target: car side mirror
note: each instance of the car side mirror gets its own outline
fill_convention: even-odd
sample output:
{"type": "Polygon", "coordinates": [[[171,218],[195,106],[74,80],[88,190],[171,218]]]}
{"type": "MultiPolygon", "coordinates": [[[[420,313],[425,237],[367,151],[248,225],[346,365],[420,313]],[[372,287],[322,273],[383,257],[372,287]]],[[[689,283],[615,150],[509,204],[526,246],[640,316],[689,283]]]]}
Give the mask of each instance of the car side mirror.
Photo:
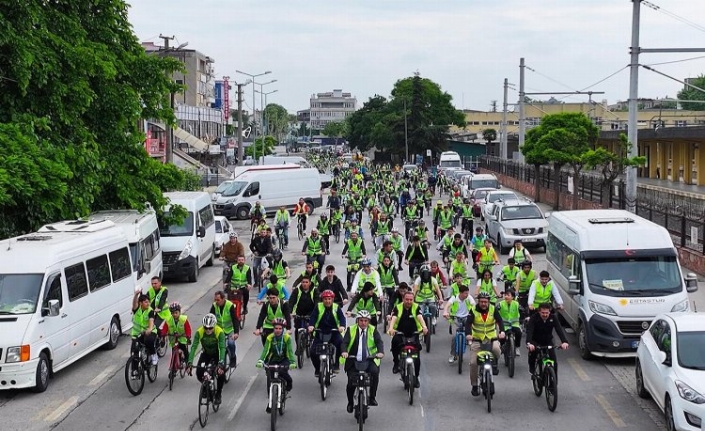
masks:
{"type": "Polygon", "coordinates": [[[579,295],[581,290],[581,280],[576,277],[578,276],[570,276],[568,280],[569,284],[568,293],[572,295],[579,295]]]}
{"type": "Polygon", "coordinates": [[[697,291],[698,289],[698,282],[696,274],[692,273],[688,273],[685,278],[686,288],[687,292],[691,293],[697,291]]]}
{"type": "Polygon", "coordinates": [[[499,183],[497,186],[497,189],[501,189],[502,187],[499,183]]]}
{"type": "Polygon", "coordinates": [[[60,305],[59,300],[56,299],[52,299],[48,301],[48,307],[46,307],[43,311],[43,315],[51,317],[55,317],[59,315],[60,311],[60,305]]]}
{"type": "Polygon", "coordinates": [[[206,230],[204,226],[200,226],[198,229],[197,233],[197,237],[202,238],[204,238],[206,235],[206,230]]]}
{"type": "Polygon", "coordinates": [[[657,357],[657,362],[659,363],[670,367],[671,366],[671,362],[666,352],[660,350],[656,353],[657,357]]]}

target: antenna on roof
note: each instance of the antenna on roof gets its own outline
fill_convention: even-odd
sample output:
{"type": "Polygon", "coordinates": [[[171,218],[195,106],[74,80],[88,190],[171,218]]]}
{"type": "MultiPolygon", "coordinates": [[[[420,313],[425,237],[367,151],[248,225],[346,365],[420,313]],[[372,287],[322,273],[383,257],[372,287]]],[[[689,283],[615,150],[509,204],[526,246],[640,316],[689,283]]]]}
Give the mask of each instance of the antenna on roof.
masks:
{"type": "Polygon", "coordinates": [[[10,251],[11,249],[11,244],[12,238],[8,239],[8,242],[7,251],[10,251]]]}

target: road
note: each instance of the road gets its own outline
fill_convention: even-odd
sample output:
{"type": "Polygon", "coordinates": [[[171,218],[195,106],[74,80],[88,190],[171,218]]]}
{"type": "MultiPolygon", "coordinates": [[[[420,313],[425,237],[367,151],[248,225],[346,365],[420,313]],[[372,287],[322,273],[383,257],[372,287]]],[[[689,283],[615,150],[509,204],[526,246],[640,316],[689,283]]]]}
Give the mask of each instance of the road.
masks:
{"type": "MultiPolygon", "coordinates": [[[[518,358],[516,375],[511,380],[502,365],[497,380],[492,414],[487,413],[484,398],[471,396],[468,366],[458,375],[456,364],[448,365],[450,341],[446,323],[440,321],[431,354],[422,354],[421,389],[413,406],[408,406],[399,377],[391,373],[391,355],[383,359],[378,400],[381,406],[371,409],[368,424],[372,429],[441,430],[461,430],[472,426],[487,430],[514,429],[525,424],[536,430],[570,429],[574,431],[604,429],[654,431],[663,429],[654,402],[637,399],[633,389],[633,361],[583,361],[575,348],[559,353],[559,401],[556,413],[548,412],[544,398],[533,396],[525,352],[518,358]]],[[[166,374],[169,353],[161,362],[156,383],[146,383],[142,395],[134,397],[128,393],[124,379],[124,366],[129,354],[129,340],[124,336],[116,350],[95,352],[54,376],[47,391],[41,395],[19,390],[0,392],[0,427],[3,431],[62,430],[181,430],[198,428],[197,398],[199,385],[195,378],[177,380],[169,392],[166,374]]],[[[251,303],[251,314],[238,342],[239,367],[223,391],[223,404],[220,411],[210,415],[207,429],[269,430],[269,419],[265,412],[266,394],[264,373],[253,366],[261,351],[260,339],[252,334],[257,306],[251,303]]],[[[308,361],[302,370],[293,370],[294,387],[284,416],[280,418],[280,427],[289,431],[323,429],[335,425],[337,430],[353,429],[357,426],[352,415],[346,413],[345,376],[334,378],[328,400],[321,401],[311,365],[308,361]]],[[[197,284],[164,281],[170,289],[170,299],[182,302],[193,326],[197,327],[210,306],[221,275],[221,266],[217,263],[213,268],[204,268],[197,284]]],[[[303,270],[303,257],[294,251],[301,249],[302,243],[293,237],[285,255],[296,275],[303,270]]],[[[343,243],[334,244],[326,262],[335,265],[340,276],[345,264],[340,257],[343,243]]],[[[534,254],[537,269],[546,268],[543,254],[534,254]]],[[[249,228],[247,222],[233,222],[241,233],[249,228]]],[[[321,211],[317,210],[308,223],[311,228],[321,211]]],[[[383,335],[388,353],[390,337],[383,335]]]]}

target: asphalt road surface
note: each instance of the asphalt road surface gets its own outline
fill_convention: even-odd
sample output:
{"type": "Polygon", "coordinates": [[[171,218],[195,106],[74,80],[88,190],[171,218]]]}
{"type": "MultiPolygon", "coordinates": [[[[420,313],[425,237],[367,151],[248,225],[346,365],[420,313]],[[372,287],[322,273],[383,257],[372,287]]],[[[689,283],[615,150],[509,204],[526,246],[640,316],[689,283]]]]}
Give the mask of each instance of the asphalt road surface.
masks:
{"type": "MultiPolygon", "coordinates": [[[[504,430],[511,429],[591,431],[617,429],[647,431],[662,429],[661,416],[652,401],[638,400],[634,393],[633,360],[581,360],[575,347],[575,337],[570,333],[571,349],[559,352],[559,398],[557,412],[548,412],[544,398],[533,394],[524,350],[517,360],[516,375],[510,380],[503,365],[495,381],[496,389],[492,412],[488,414],[484,397],[471,397],[468,365],[459,376],[456,364],[448,364],[450,341],[446,322],[440,318],[430,354],[422,353],[421,386],[413,406],[409,406],[399,377],[391,373],[392,364],[388,336],[384,335],[386,357],[382,361],[378,399],[380,407],[371,408],[367,425],[374,430],[459,430],[471,427],[486,430],[504,430]]],[[[143,393],[135,397],[128,392],[124,379],[124,366],[129,354],[129,339],[123,336],[116,350],[94,352],[53,377],[48,390],[41,395],[25,391],[0,391],[0,431],[63,430],[174,430],[199,429],[197,404],[199,385],[195,377],[178,378],[171,392],[166,379],[169,353],[160,360],[158,377],[155,383],[146,382],[143,393]]],[[[261,352],[260,340],[252,334],[257,307],[252,301],[248,320],[237,345],[239,365],[223,392],[223,403],[219,411],[210,415],[207,428],[219,430],[269,430],[269,416],[265,413],[266,401],[265,374],[254,366],[261,352]]],[[[291,371],[294,387],[278,426],[289,431],[329,429],[351,430],[357,427],[353,415],[346,413],[345,375],[334,378],[326,402],[321,400],[311,364],[308,360],[302,369],[291,371]]],[[[171,300],[180,300],[195,330],[211,305],[214,291],[219,287],[222,267],[217,263],[213,268],[203,268],[198,284],[166,280],[171,300]]],[[[302,271],[304,259],[297,251],[303,246],[293,233],[289,249],[285,254],[295,276],[302,271]]],[[[326,262],[336,266],[338,275],[344,278],[345,262],[340,258],[343,242],[333,245],[326,262]]],[[[544,254],[534,252],[535,268],[545,269],[544,254]]],[[[248,230],[248,222],[233,222],[242,233],[248,230]]],[[[315,223],[322,210],[318,209],[308,222],[310,229],[315,223]]],[[[368,255],[373,255],[369,234],[365,232],[368,255]]],[[[402,227],[398,217],[394,226],[402,227]]],[[[406,271],[401,278],[408,281],[406,271]]],[[[432,257],[441,257],[433,250],[432,257]]]]}

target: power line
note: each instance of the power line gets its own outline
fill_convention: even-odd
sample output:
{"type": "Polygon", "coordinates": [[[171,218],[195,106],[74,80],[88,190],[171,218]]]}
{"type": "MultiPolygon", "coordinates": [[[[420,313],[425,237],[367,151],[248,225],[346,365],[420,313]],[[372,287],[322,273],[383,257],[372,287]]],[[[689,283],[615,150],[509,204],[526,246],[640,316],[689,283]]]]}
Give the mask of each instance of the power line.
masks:
{"type": "Polygon", "coordinates": [[[685,59],[670,61],[665,62],[653,63],[648,64],[648,66],[653,66],[669,64],[677,63],[701,59],[705,58],[705,56],[700,56],[696,57],[693,57],[685,59]]]}
{"type": "Polygon", "coordinates": [[[643,1],[642,4],[654,10],[662,13],[685,24],[690,26],[698,30],[705,32],[705,27],[702,26],[689,20],[663,8],[655,4],[648,1],[643,1]]]}
{"type": "Polygon", "coordinates": [[[537,74],[542,76],[547,79],[564,87],[573,91],[578,91],[576,90],[570,86],[550,77],[528,66],[524,67],[537,74]]]}
{"type": "MultiPolygon", "coordinates": [[[[629,67],[629,65],[626,65],[604,78],[580,90],[582,92],[589,89],[594,87],[610,79],[629,67]]],[[[574,96],[569,95],[561,98],[558,100],[563,100],[574,96]]]]}

